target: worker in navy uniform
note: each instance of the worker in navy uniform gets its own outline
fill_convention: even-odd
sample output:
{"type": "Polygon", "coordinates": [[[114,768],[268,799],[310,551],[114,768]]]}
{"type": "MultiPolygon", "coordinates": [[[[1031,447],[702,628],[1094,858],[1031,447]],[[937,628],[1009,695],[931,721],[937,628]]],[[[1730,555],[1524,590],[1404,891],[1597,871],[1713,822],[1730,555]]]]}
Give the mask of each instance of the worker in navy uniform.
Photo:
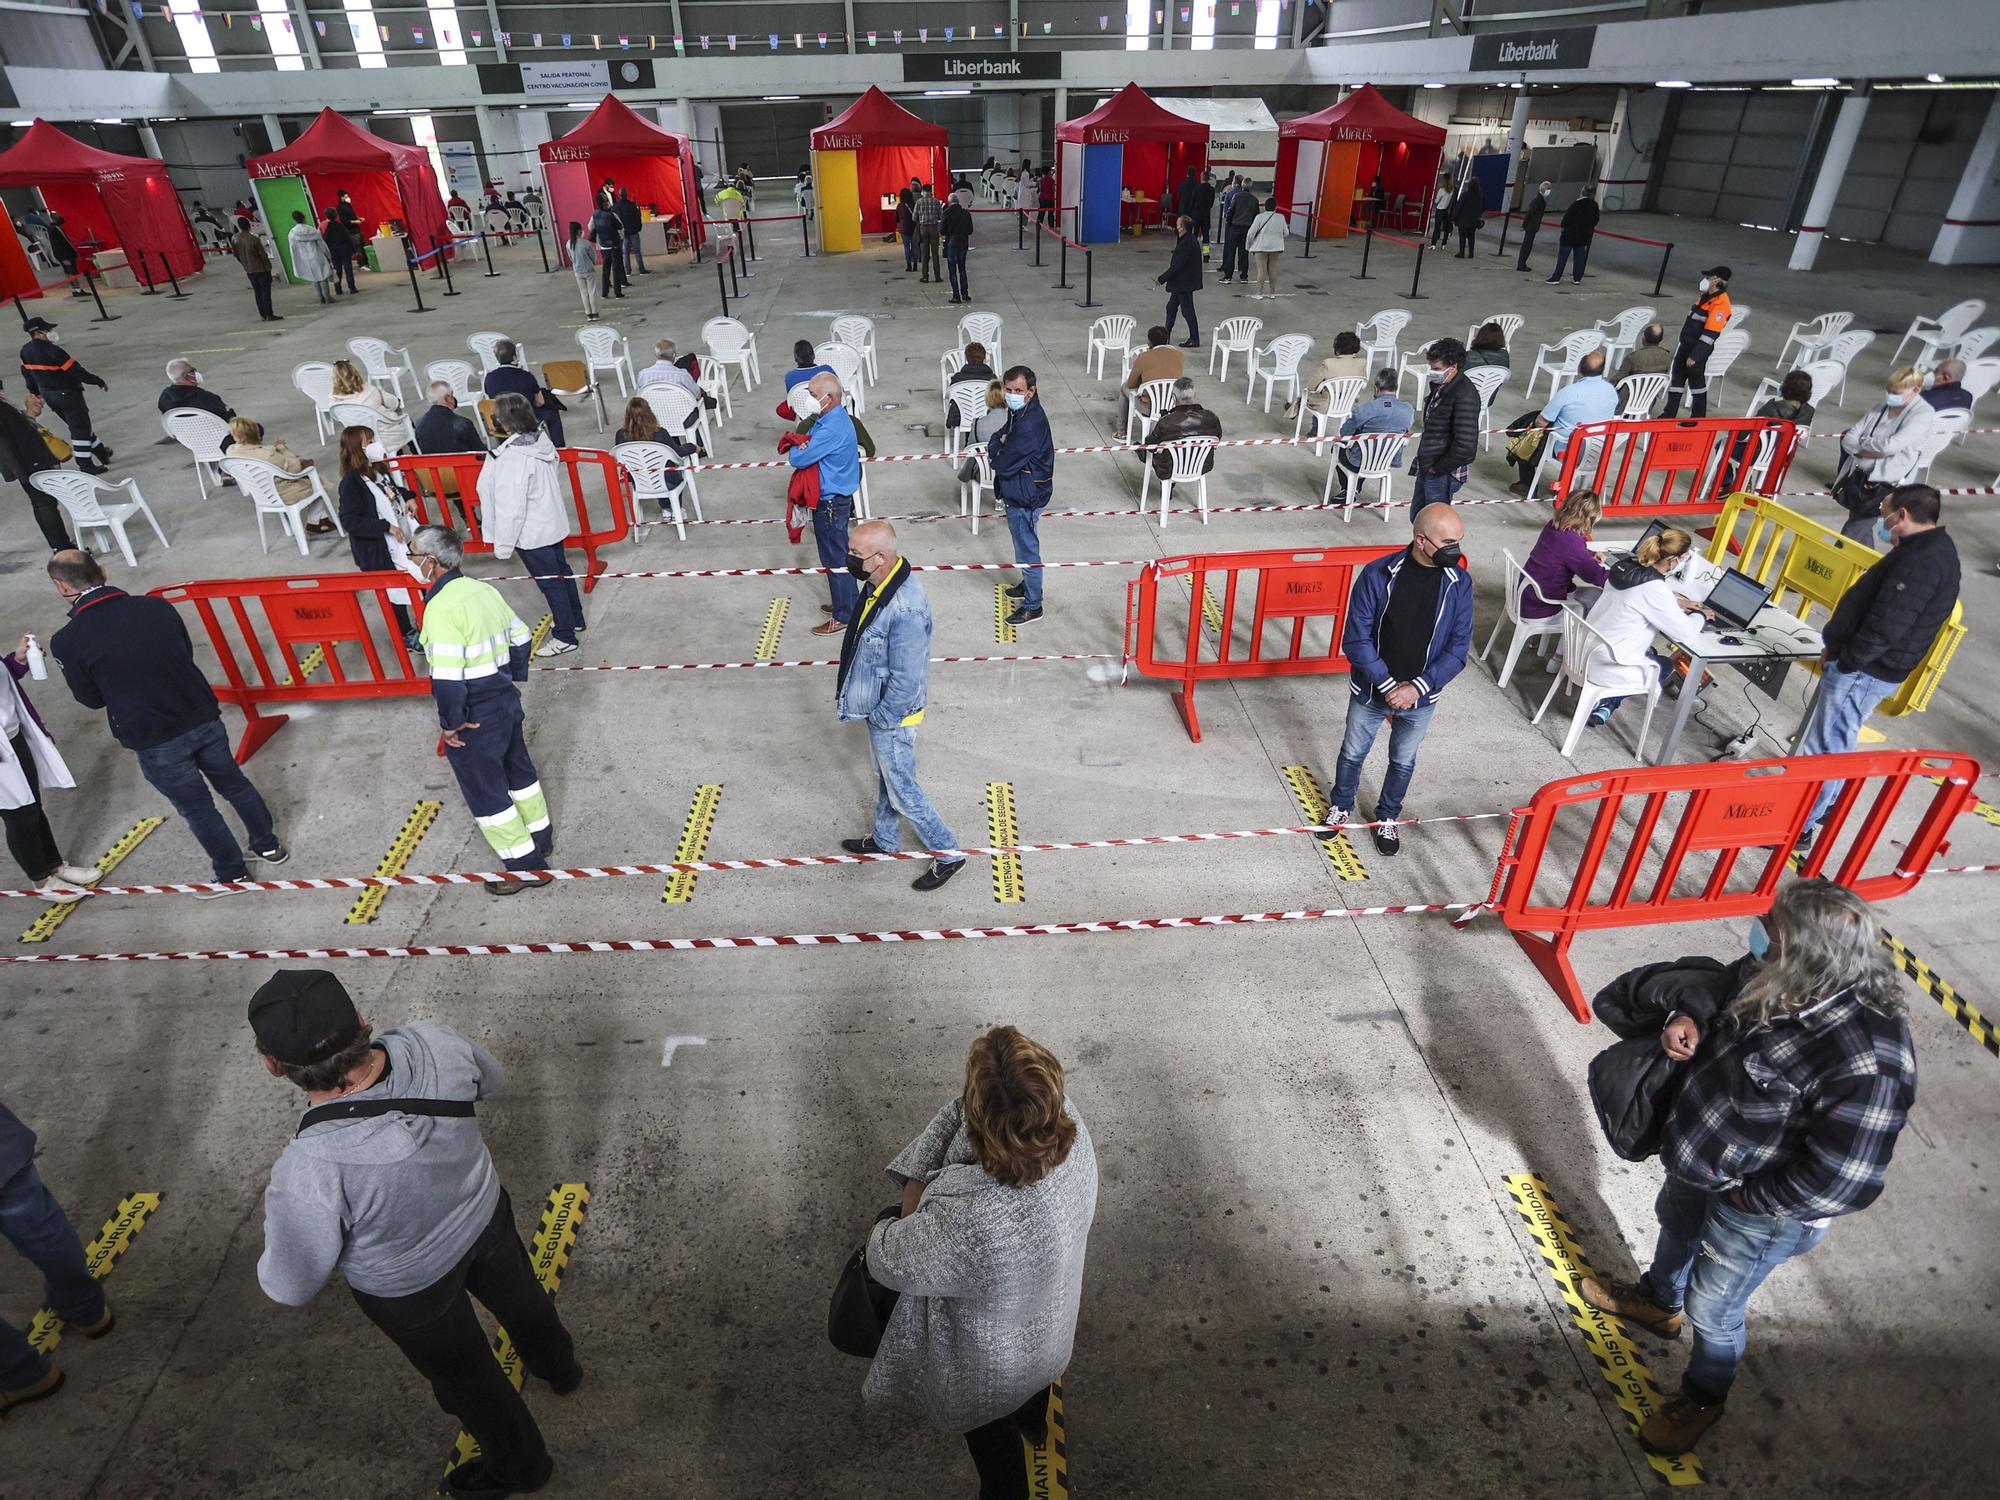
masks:
{"type": "Polygon", "coordinates": [[[102,473],[112,453],[108,445],[99,445],[82,387],[89,384],[108,391],[107,381],[87,370],[55,341],[56,326],[37,316],[23,324],[29,338],[20,351],[20,367],[28,393],[38,395],[66,424],[78,466],[84,473],[102,473]]]}
{"type": "Polygon", "coordinates": [[[1671,367],[1671,380],[1662,418],[1677,417],[1684,398],[1691,398],[1690,413],[1699,419],[1707,413],[1708,364],[1720,335],[1725,332],[1733,309],[1727,290],[1731,274],[1729,267],[1718,266],[1703,272],[1697,287],[1697,300],[1692,304],[1683,325],[1671,367]]]}

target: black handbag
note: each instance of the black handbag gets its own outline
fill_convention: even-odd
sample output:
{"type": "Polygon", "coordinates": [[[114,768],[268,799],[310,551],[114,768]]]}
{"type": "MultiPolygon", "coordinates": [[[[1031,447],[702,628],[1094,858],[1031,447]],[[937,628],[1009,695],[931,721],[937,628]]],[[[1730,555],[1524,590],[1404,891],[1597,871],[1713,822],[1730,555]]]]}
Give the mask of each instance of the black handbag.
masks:
{"type": "Polygon", "coordinates": [[[1833,487],[1833,495],[1851,517],[1872,518],[1879,514],[1881,499],[1893,486],[1868,480],[1860,474],[1858,467],[1850,464],[1842,470],[1833,487]]]}
{"type": "MultiPolygon", "coordinates": [[[[867,1269],[865,1244],[850,1256],[838,1278],[830,1301],[827,1328],[829,1340],[838,1351],[872,1360],[878,1349],[887,1323],[901,1294],[875,1280],[867,1269]]],[[[900,1206],[892,1205],[877,1215],[876,1222],[901,1216],[900,1206]]]]}

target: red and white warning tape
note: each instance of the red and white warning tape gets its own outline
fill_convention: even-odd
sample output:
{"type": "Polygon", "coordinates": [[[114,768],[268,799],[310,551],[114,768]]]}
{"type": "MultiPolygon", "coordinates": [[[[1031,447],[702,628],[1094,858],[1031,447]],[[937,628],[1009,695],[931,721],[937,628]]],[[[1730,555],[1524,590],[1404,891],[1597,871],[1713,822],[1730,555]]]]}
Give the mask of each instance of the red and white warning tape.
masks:
{"type": "MultiPolygon", "coordinates": [[[[838,658],[823,659],[763,660],[746,661],[556,666],[534,664],[536,671],[592,673],[715,670],[838,666],[838,658]]],[[[1122,660],[1121,653],[1073,653],[1069,654],[1042,654],[943,656],[930,658],[932,664],[1003,663],[1122,660]]]]}
{"type": "Polygon", "coordinates": [[[1921,871],[1896,870],[1898,877],[1972,874],[1977,873],[2000,873],[2000,864],[1984,864],[1953,867],[1936,867],[1921,871]]]}

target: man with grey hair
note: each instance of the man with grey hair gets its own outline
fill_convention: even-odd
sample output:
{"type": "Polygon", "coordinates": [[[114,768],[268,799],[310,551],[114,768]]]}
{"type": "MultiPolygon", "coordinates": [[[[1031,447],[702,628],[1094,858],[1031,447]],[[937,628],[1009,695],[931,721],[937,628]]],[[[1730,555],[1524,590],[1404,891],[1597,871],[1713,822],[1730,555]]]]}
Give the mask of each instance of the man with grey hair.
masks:
{"type": "Polygon", "coordinates": [[[1192,217],[1184,211],[1176,220],[1177,236],[1167,269],[1155,279],[1169,293],[1163,324],[1170,337],[1179,316],[1184,313],[1189,335],[1180,348],[1199,348],[1199,334],[1193,296],[1202,286],[1202,245],[1192,217]]]}
{"type": "Polygon", "coordinates": [[[1936,411],[1969,410],[1972,406],[1974,397],[1961,385],[1967,370],[1966,361],[1955,357],[1941,360],[1932,372],[1930,383],[1922,392],[1923,399],[1936,411]]]}
{"type": "MultiPolygon", "coordinates": [[[[1599,1276],[1584,1277],[1579,1294],[1592,1306],[1662,1338],[1677,1339],[1684,1320],[1694,1328],[1692,1348],[1679,1393],[1646,1419],[1637,1437],[1648,1452],[1675,1455],[1690,1451],[1721,1416],[1745,1349],[1745,1307],[1762,1282],[1785,1261],[1811,1251],[1833,1220],[1869,1206],[1879,1196],[1897,1139],[1916,1096],[1917,1068],[1896,975],[1872,909],[1851,891],[1817,877],[1783,887],[1763,921],[1752,923],[1750,956],[1711,976],[1684,965],[1673,972],[1693,979],[1660,997],[1648,1013],[1635,1014],[1633,1035],[1657,1034],[1678,1081],[1660,1137],[1660,1159],[1667,1175],[1656,1202],[1659,1231],[1649,1270],[1631,1283],[1599,1276]]],[[[1632,1009],[1647,1009],[1647,990],[1636,985],[1632,1009]]]]}
{"type": "Polygon", "coordinates": [[[813,529],[821,566],[828,569],[831,601],[821,609],[831,617],[812,629],[815,635],[834,635],[847,629],[858,599],[856,583],[848,568],[848,530],[854,496],[860,485],[860,450],[854,422],[844,405],[839,377],[824,372],[790,393],[791,410],[810,423],[810,433],[785,435],[779,450],[795,470],[818,466],[819,498],[813,513],[813,529]]]}
{"type": "Polygon", "coordinates": [[[416,422],[413,433],[419,451],[426,454],[446,454],[484,451],[485,446],[474,423],[459,411],[456,393],[448,381],[432,381],[428,389],[432,404],[416,422]]]}
{"type": "Polygon", "coordinates": [[[566,446],[560,413],[567,409],[533,374],[520,366],[518,346],[510,338],[496,341],[493,352],[498,367],[487,372],[483,384],[484,395],[495,399],[504,394],[518,394],[528,399],[538,419],[546,428],[553,443],[559,448],[566,446]]]}
{"type": "MultiPolygon", "coordinates": [[[[184,357],[177,357],[166,366],[169,382],[160,395],[157,407],[162,414],[177,409],[196,409],[209,412],[226,422],[234,418],[237,413],[221,397],[201,384],[196,366],[184,357]]],[[[221,445],[226,449],[230,444],[226,437],[221,445]]]]}
{"type": "MultiPolygon", "coordinates": [[[[927,595],[896,548],[896,532],[887,521],[867,520],[854,526],[843,560],[844,572],[868,586],[842,644],[836,687],[837,716],[844,722],[865,721],[879,784],[874,823],[868,836],[842,840],[843,850],[856,854],[888,852],[901,849],[900,819],[908,821],[928,851],[951,850],[957,843],[915,778],[915,731],[925,715],[932,623],[927,595]],[[883,642],[880,650],[871,649],[877,637],[883,642]]],[[[963,867],[964,858],[936,859],[912,884],[920,892],[936,891],[963,867]]]]}
{"type": "MultiPolygon", "coordinates": [[[[1174,404],[1164,412],[1150,430],[1151,460],[1156,476],[1164,481],[1172,473],[1173,457],[1164,446],[1177,440],[1202,437],[1221,439],[1222,430],[1218,415],[1200,404],[1192,377],[1182,376],[1174,381],[1174,404]]],[[[1214,450],[1210,449],[1204,458],[1202,473],[1212,472],[1214,465],[1214,450]]]]}

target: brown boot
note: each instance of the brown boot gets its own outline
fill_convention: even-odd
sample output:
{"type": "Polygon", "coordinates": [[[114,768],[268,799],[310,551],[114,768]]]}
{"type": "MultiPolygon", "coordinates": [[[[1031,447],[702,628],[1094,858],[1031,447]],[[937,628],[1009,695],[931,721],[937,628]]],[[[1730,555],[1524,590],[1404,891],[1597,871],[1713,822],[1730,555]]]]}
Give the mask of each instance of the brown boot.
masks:
{"type": "Polygon", "coordinates": [[[16,1407],[41,1400],[53,1395],[62,1387],[65,1378],[61,1369],[51,1364],[44,1376],[24,1387],[0,1389],[0,1417],[16,1407]]]}
{"type": "Polygon", "coordinates": [[[1592,1307],[1611,1314],[1658,1337],[1669,1340],[1678,1338],[1682,1323],[1682,1313],[1661,1307],[1640,1282],[1609,1281],[1596,1276],[1586,1276],[1579,1281],[1578,1290],[1583,1300],[1592,1307]]]}
{"type": "Polygon", "coordinates": [[[1725,1403],[1718,1401],[1705,1403],[1684,1391],[1670,1398],[1643,1423],[1638,1432],[1638,1442],[1647,1452],[1663,1456],[1675,1456],[1691,1452],[1704,1434],[1725,1416],[1725,1403]]]}

